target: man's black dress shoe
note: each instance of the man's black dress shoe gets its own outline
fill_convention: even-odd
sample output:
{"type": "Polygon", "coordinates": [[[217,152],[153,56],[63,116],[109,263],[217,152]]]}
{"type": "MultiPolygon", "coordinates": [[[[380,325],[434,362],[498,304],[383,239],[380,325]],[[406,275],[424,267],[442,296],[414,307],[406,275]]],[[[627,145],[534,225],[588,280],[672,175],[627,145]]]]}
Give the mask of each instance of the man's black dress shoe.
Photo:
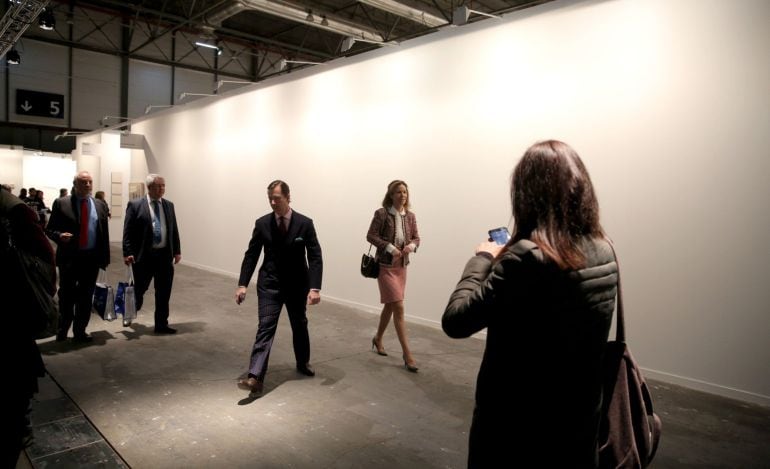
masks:
{"type": "Polygon", "coordinates": [[[241,389],[250,391],[252,393],[257,394],[261,394],[263,390],[263,383],[259,380],[253,377],[249,376],[247,379],[245,378],[240,379],[237,386],[241,389]]]}
{"type": "Polygon", "coordinates": [[[165,327],[155,327],[154,332],[157,334],[174,334],[178,331],[177,330],[167,326],[163,326],[165,327]]]}
{"type": "Polygon", "coordinates": [[[93,337],[87,334],[79,334],[74,336],[72,340],[74,341],[72,342],[83,343],[89,343],[93,341],[93,337]]]}
{"type": "Polygon", "coordinates": [[[62,342],[67,340],[67,334],[66,332],[64,333],[58,333],[56,336],[56,342],[62,342]]]}
{"type": "Polygon", "coordinates": [[[302,374],[310,377],[315,376],[315,372],[310,364],[306,364],[302,365],[297,365],[297,371],[302,374]]]}

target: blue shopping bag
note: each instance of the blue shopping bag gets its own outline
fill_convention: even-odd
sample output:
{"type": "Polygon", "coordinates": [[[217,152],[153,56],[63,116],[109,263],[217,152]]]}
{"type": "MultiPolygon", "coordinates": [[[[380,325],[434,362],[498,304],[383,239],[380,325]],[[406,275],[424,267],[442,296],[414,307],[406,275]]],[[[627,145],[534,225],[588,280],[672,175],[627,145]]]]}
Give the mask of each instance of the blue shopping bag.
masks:
{"type": "Polygon", "coordinates": [[[106,271],[101,269],[95,286],[92,305],[93,305],[93,309],[103,320],[110,321],[116,319],[114,307],[115,298],[114,294],[113,287],[106,282],[106,271]]]}
{"type": "Polygon", "coordinates": [[[122,315],[124,323],[129,322],[137,317],[134,282],[132,269],[130,265],[127,268],[127,281],[118,283],[115,295],[114,308],[114,313],[117,315],[122,315]]]}

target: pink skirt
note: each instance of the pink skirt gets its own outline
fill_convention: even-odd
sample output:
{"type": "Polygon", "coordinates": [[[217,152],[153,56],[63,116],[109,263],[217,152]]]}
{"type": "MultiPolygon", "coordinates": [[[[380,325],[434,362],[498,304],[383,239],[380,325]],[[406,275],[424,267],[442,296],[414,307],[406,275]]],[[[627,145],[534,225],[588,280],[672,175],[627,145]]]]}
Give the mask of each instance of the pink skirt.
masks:
{"type": "Polygon", "coordinates": [[[406,282],[406,267],[402,266],[397,266],[391,267],[380,265],[379,275],[377,279],[380,293],[380,300],[383,304],[392,302],[403,301],[404,297],[406,282]]]}

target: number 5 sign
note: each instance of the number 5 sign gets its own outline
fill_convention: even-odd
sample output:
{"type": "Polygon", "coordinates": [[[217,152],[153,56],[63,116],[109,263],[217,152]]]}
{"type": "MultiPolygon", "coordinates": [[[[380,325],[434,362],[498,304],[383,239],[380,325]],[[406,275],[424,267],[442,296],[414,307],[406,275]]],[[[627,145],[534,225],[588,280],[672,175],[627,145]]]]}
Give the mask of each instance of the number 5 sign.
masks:
{"type": "Polygon", "coordinates": [[[26,115],[64,119],[64,95],[47,93],[20,89],[16,89],[16,114],[21,115],[26,115]]]}

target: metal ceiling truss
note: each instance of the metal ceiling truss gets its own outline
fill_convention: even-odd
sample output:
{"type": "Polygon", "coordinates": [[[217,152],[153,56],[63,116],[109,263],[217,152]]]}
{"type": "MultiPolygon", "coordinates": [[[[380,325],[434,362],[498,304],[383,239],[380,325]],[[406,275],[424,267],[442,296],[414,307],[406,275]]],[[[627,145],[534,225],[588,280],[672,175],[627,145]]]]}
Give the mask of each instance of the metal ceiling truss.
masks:
{"type": "Polygon", "coordinates": [[[44,9],[48,5],[48,0],[9,0],[4,14],[0,21],[0,57],[4,57],[7,52],[13,48],[16,42],[44,9]]]}
{"type": "MultiPolygon", "coordinates": [[[[420,36],[450,24],[453,12],[461,6],[468,4],[479,11],[501,14],[554,0],[537,0],[526,2],[519,0],[326,0],[322,1],[252,0],[144,0],[128,2],[124,0],[52,0],[54,14],[63,17],[59,24],[72,23],[74,18],[87,22],[88,27],[79,29],[75,38],[71,31],[68,38],[57,30],[56,37],[37,32],[24,36],[37,40],[155,63],[258,81],[278,72],[275,65],[282,59],[319,63],[420,36]],[[223,51],[221,56],[195,46],[196,39],[207,38],[223,51]],[[282,19],[271,22],[265,14],[282,19]],[[242,62],[244,54],[251,58],[247,63],[242,62]]],[[[38,3],[34,16],[27,14],[27,27],[50,0],[10,0],[12,5],[38,3]]]]}
{"type": "Polygon", "coordinates": [[[53,37],[36,34],[27,35],[30,39],[123,57],[127,56],[138,60],[165,65],[180,67],[215,74],[223,74],[253,81],[257,81],[266,77],[259,71],[271,69],[260,66],[244,66],[238,59],[245,54],[258,57],[276,56],[268,62],[262,61],[261,65],[266,63],[277,64],[282,57],[299,58],[315,61],[326,61],[334,56],[302,47],[298,48],[290,44],[233,31],[231,35],[221,35],[217,42],[224,52],[234,54],[217,62],[215,53],[207,54],[194,44],[202,35],[199,29],[187,28],[180,28],[178,24],[168,22],[168,14],[157,11],[155,17],[122,14],[103,17],[99,17],[92,12],[108,13],[87,7],[77,6],[66,13],[59,13],[66,16],[71,24],[73,15],[84,21],[89,25],[85,32],[71,38],[66,37],[66,28],[58,28],[53,37]],[[115,26],[121,28],[129,27],[130,37],[134,37],[137,33],[146,35],[148,39],[126,51],[116,43],[117,37],[111,36],[105,31],[106,27],[120,21],[127,22],[115,26]],[[165,48],[157,41],[171,32],[174,39],[168,43],[183,41],[184,54],[178,54],[179,46],[175,47],[176,51],[165,48]],[[226,71],[221,69],[237,61],[240,72],[226,71]],[[204,63],[192,64],[185,60],[192,55],[204,63]],[[155,53],[141,52],[150,46],[155,53]],[[96,36],[99,40],[92,40],[96,36]]]}

